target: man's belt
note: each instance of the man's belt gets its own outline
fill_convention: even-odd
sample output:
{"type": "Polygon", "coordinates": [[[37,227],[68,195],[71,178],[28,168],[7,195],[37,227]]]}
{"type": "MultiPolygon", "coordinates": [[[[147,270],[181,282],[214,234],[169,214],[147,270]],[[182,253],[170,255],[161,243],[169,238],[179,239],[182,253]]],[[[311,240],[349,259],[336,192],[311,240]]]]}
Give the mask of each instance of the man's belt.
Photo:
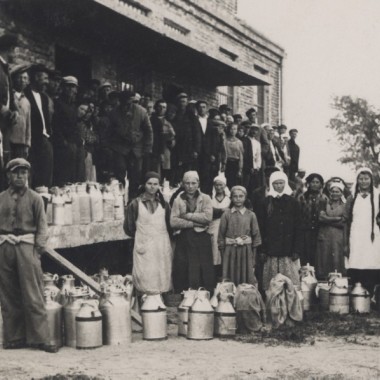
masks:
{"type": "Polygon", "coordinates": [[[4,234],[0,235],[0,245],[1,245],[5,242],[7,242],[13,245],[16,245],[20,243],[25,243],[34,245],[35,243],[35,234],[31,233],[27,234],[17,236],[13,234],[4,234]]]}
{"type": "Polygon", "coordinates": [[[240,246],[245,245],[252,244],[252,238],[249,236],[241,236],[243,237],[231,238],[226,237],[225,240],[225,244],[228,245],[240,246]]]}

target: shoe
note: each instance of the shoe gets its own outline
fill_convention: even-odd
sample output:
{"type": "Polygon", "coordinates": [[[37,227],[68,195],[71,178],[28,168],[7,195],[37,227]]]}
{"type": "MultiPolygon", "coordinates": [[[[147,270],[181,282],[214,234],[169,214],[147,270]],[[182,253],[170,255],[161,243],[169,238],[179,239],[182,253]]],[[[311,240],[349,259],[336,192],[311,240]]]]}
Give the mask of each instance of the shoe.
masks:
{"type": "Polygon", "coordinates": [[[19,349],[26,348],[27,346],[24,340],[15,340],[17,341],[5,342],[3,344],[3,348],[6,349],[19,349]]]}
{"type": "Polygon", "coordinates": [[[30,344],[30,347],[36,349],[44,351],[50,353],[56,353],[60,350],[59,349],[57,345],[46,344],[42,343],[40,344],[30,344]]]}

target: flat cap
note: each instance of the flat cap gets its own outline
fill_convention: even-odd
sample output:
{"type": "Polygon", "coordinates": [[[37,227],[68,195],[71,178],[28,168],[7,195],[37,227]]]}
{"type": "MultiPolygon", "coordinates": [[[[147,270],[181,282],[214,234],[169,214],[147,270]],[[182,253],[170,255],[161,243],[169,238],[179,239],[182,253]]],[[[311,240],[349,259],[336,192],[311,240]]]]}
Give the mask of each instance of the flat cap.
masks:
{"type": "Polygon", "coordinates": [[[29,70],[31,66],[31,64],[25,63],[21,64],[19,64],[12,67],[10,71],[10,74],[13,76],[19,74],[20,74],[29,70]]]}
{"type": "Polygon", "coordinates": [[[182,92],[180,93],[175,97],[178,99],[184,98],[188,98],[188,95],[186,93],[182,92]]]}
{"type": "Polygon", "coordinates": [[[22,158],[16,158],[9,161],[6,166],[6,170],[9,171],[13,171],[16,169],[21,167],[26,168],[30,171],[31,167],[30,163],[26,160],[22,158]]]}
{"type": "Polygon", "coordinates": [[[47,67],[41,64],[32,64],[30,68],[30,73],[33,75],[37,73],[44,73],[49,74],[52,72],[47,67]]]}
{"type": "Polygon", "coordinates": [[[65,85],[73,85],[78,86],[78,79],[76,77],[72,76],[66,76],[62,78],[62,84],[65,85]]]}
{"type": "Polygon", "coordinates": [[[105,87],[112,87],[112,84],[109,82],[105,82],[99,86],[99,89],[101,89],[105,87]]]}

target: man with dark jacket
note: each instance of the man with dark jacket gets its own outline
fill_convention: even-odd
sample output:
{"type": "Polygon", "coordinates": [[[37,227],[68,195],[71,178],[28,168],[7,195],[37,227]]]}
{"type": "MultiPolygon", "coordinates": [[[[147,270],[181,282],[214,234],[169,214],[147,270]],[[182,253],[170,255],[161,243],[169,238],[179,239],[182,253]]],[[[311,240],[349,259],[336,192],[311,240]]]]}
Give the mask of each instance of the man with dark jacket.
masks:
{"type": "Polygon", "coordinates": [[[153,138],[153,133],[151,124],[146,110],[138,104],[133,103],[133,97],[134,93],[129,91],[123,91],[120,95],[120,105],[110,112],[109,116],[110,122],[110,131],[109,146],[112,150],[114,155],[115,175],[120,182],[124,183],[126,174],[128,171],[129,185],[129,198],[135,197],[141,180],[143,159],[149,156],[152,152],[153,138]]]}
{"type": "Polygon", "coordinates": [[[296,143],[296,139],[298,134],[298,130],[296,129],[291,129],[289,132],[290,138],[288,142],[289,152],[290,157],[289,178],[291,181],[295,181],[295,176],[298,171],[299,165],[300,148],[299,147],[296,143]]]}
{"type": "Polygon", "coordinates": [[[176,145],[173,151],[172,160],[174,173],[173,174],[172,184],[175,185],[179,183],[183,177],[183,173],[196,168],[196,163],[199,152],[196,150],[200,148],[199,139],[196,135],[196,131],[194,128],[194,115],[188,110],[188,97],[186,93],[181,93],[177,95],[177,111],[172,123],[176,136],[176,145]]]}
{"type": "Polygon", "coordinates": [[[212,120],[208,120],[207,115],[207,103],[204,101],[198,101],[196,104],[197,115],[194,120],[194,132],[200,145],[195,149],[199,152],[198,161],[198,171],[200,178],[200,187],[202,192],[211,196],[213,185],[213,180],[218,174],[220,167],[221,157],[224,147],[222,136],[219,132],[217,125],[214,124],[212,120]]]}
{"type": "Polygon", "coordinates": [[[54,107],[55,111],[53,117],[53,133],[54,155],[54,183],[60,187],[69,182],[73,183],[78,182],[84,179],[80,173],[84,171],[84,156],[79,154],[80,148],[84,145],[84,141],[82,140],[80,130],[77,124],[77,113],[76,98],[78,86],[78,79],[72,76],[63,77],[62,86],[62,92],[58,100],[56,100],[54,107]]]}
{"type": "Polygon", "coordinates": [[[25,89],[24,93],[28,100],[31,106],[31,148],[29,154],[29,158],[32,164],[32,181],[33,187],[44,186],[51,187],[53,178],[53,149],[51,141],[52,131],[50,122],[51,118],[49,111],[49,100],[45,93],[48,82],[48,78],[49,70],[45,67],[41,65],[33,65],[30,70],[30,85],[25,89]]]}

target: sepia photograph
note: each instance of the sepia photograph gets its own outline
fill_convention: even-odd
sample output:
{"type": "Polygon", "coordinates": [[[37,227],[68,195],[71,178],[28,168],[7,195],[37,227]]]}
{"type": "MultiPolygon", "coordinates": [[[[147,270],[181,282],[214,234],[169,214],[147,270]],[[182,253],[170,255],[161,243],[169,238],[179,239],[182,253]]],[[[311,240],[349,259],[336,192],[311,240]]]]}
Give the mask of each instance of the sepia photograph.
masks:
{"type": "Polygon", "coordinates": [[[380,0],[0,0],[0,380],[365,380],[380,379],[380,77],[380,0]]]}

